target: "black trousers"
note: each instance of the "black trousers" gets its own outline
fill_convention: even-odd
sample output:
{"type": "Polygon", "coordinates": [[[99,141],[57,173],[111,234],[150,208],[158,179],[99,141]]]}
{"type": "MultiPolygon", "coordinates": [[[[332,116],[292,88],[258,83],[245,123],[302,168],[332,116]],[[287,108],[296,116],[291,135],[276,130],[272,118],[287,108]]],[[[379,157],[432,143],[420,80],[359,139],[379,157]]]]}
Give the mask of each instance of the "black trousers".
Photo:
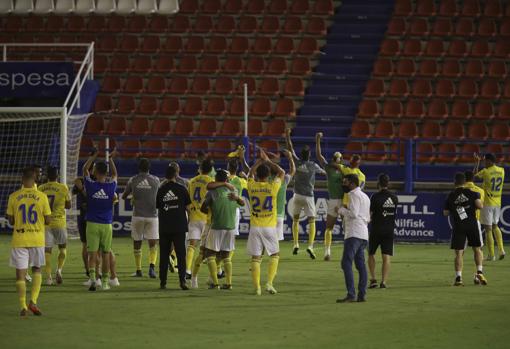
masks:
{"type": "Polygon", "coordinates": [[[159,242],[160,250],[159,273],[161,285],[166,285],[169,263],[169,256],[171,251],[172,243],[174,247],[177,258],[178,265],[179,283],[185,283],[186,265],[186,251],[185,242],[186,232],[176,232],[160,231],[159,242]]]}

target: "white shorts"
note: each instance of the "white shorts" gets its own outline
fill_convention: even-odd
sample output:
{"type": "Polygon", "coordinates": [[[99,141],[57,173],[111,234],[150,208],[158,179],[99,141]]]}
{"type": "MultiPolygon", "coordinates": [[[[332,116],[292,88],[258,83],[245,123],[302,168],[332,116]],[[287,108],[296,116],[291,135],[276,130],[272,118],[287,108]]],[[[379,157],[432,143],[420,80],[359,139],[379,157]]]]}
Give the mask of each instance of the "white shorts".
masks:
{"type": "Polygon", "coordinates": [[[19,269],[27,269],[30,267],[40,267],[45,265],[45,247],[29,247],[27,248],[11,248],[10,266],[19,269]]]}
{"type": "Polygon", "coordinates": [[[45,247],[47,248],[51,248],[55,246],[56,245],[62,245],[67,243],[67,232],[66,228],[54,228],[46,227],[45,230],[45,247]]]}
{"type": "Polygon", "coordinates": [[[279,253],[279,246],[278,235],[275,227],[257,227],[251,226],[247,243],[247,254],[253,256],[261,256],[265,248],[268,255],[279,253]]]}
{"type": "Polygon", "coordinates": [[[277,224],[276,228],[278,240],[284,240],[284,217],[278,217],[277,220],[277,224]]]}
{"type": "Polygon", "coordinates": [[[327,215],[333,217],[338,217],[339,215],[336,210],[337,206],[338,208],[342,207],[342,200],[340,199],[329,199],[327,202],[327,215]]]}
{"type": "Polygon", "coordinates": [[[497,206],[485,206],[481,209],[480,220],[481,224],[484,225],[495,225],[499,223],[501,212],[501,208],[497,206]]]}
{"type": "Polygon", "coordinates": [[[206,243],[211,230],[210,225],[206,224],[202,232],[200,239],[200,247],[206,247],[206,243]]]}
{"type": "Polygon", "coordinates": [[[187,239],[190,240],[200,240],[203,232],[206,225],[206,221],[190,221],[188,225],[188,232],[187,239]]]}
{"type": "Polygon", "coordinates": [[[133,216],[131,222],[132,223],[131,228],[131,235],[134,241],[141,241],[145,239],[148,240],[159,240],[159,221],[157,217],[137,217],[133,216]]]}
{"type": "Polygon", "coordinates": [[[304,209],[304,212],[307,217],[316,217],[316,210],[314,197],[305,196],[295,193],[293,197],[293,207],[291,212],[292,216],[300,215],[302,210],[304,209]]]}
{"type": "Polygon", "coordinates": [[[217,252],[224,251],[231,251],[235,249],[235,230],[217,230],[211,228],[207,236],[206,243],[205,247],[210,250],[217,252]]]}
{"type": "Polygon", "coordinates": [[[235,234],[237,237],[240,233],[239,232],[240,221],[241,217],[240,214],[240,210],[238,207],[236,210],[236,223],[235,234]]]}

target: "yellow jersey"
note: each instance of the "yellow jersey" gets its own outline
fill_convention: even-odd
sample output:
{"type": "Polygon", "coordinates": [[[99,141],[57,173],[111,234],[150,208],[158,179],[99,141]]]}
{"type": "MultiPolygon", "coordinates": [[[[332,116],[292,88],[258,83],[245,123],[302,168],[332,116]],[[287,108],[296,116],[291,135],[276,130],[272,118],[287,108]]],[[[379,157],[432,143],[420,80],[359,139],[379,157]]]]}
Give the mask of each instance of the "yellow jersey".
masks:
{"type": "Polygon", "coordinates": [[[483,169],[476,174],[476,177],[482,178],[483,182],[482,187],[485,192],[484,205],[489,206],[501,207],[501,198],[503,189],[504,179],[505,173],[504,168],[494,165],[483,169]]]}
{"type": "Polygon", "coordinates": [[[208,175],[199,175],[192,178],[189,182],[189,188],[188,188],[191,200],[190,221],[207,221],[207,215],[200,211],[201,207],[207,193],[207,186],[209,183],[214,181],[214,179],[208,175]]]}
{"type": "MultiPolygon", "coordinates": [[[[365,185],[366,179],[366,177],[362,171],[358,168],[352,168],[345,166],[344,166],[340,169],[342,169],[342,173],[343,175],[354,174],[358,176],[359,182],[359,187],[363,190],[365,185]]],[[[349,202],[348,193],[344,193],[343,197],[342,202],[344,205],[348,205],[349,202]]]]}
{"type": "Polygon", "coordinates": [[[251,178],[247,181],[248,193],[250,200],[250,209],[251,213],[250,222],[253,227],[276,227],[277,223],[277,197],[281,184],[281,180],[277,178],[271,182],[258,182],[251,178]]]}
{"type": "MultiPolygon", "coordinates": [[[[478,193],[480,195],[480,199],[483,203],[485,194],[483,189],[475,185],[474,182],[466,182],[464,186],[465,188],[469,189],[474,192],[478,193]]],[[[480,211],[478,208],[476,211],[476,219],[479,220],[480,220],[480,211]]]]}
{"type": "Polygon", "coordinates": [[[51,222],[49,226],[51,228],[66,228],[66,219],[65,202],[71,200],[68,187],[64,184],[56,182],[47,182],[39,187],[39,190],[47,195],[50,206],[52,212],[51,217],[51,222]]]}
{"type": "Polygon", "coordinates": [[[14,217],[14,225],[11,245],[13,248],[30,247],[45,247],[45,221],[44,216],[51,216],[51,211],[47,196],[34,188],[23,188],[9,195],[7,210],[7,215],[14,217]]]}

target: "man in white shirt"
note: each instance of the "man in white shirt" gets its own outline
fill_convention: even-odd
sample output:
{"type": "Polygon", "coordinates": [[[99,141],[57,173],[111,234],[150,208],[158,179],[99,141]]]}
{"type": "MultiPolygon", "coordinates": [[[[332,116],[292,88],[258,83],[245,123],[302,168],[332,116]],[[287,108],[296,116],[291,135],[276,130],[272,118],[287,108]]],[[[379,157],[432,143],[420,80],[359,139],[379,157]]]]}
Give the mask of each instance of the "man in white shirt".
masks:
{"type": "Polygon", "coordinates": [[[344,193],[349,193],[349,204],[338,209],[338,213],[343,216],[345,224],[344,247],[341,264],[344,274],[347,291],[347,296],[342,299],[338,299],[336,303],[360,302],[364,302],[367,286],[367,272],[364,253],[368,242],[368,224],[370,221],[370,198],[359,188],[359,179],[357,175],[353,174],[344,176],[342,185],[344,193]],[[358,292],[357,299],[354,283],[354,278],[352,268],[353,260],[359,275],[358,292]]]}

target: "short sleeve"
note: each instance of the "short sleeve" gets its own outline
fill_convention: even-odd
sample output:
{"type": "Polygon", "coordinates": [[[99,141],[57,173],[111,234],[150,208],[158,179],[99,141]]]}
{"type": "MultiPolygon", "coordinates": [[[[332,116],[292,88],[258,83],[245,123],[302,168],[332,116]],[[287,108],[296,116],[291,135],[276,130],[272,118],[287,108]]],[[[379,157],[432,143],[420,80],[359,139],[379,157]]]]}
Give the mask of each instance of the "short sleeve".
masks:
{"type": "Polygon", "coordinates": [[[48,216],[51,215],[51,209],[49,205],[48,197],[45,195],[43,195],[42,197],[43,199],[43,203],[42,201],[43,207],[43,214],[44,216],[48,216]]]}
{"type": "Polygon", "coordinates": [[[477,177],[483,178],[482,177],[485,175],[486,171],[487,173],[486,168],[483,169],[479,171],[479,172],[474,175],[477,177]]]}
{"type": "Polygon", "coordinates": [[[6,214],[10,216],[14,216],[14,200],[12,195],[10,195],[8,201],[7,210],[6,214]]]}
{"type": "Polygon", "coordinates": [[[132,193],[132,182],[133,178],[130,178],[127,184],[126,183],[126,187],[124,193],[126,195],[128,195],[132,193]]]}
{"type": "Polygon", "coordinates": [[[351,169],[348,167],[344,165],[340,165],[342,166],[340,168],[343,175],[347,175],[352,173],[351,169]]]}
{"type": "Polygon", "coordinates": [[[71,201],[70,193],[69,189],[67,185],[64,185],[65,191],[65,200],[67,201],[71,201]]]}

